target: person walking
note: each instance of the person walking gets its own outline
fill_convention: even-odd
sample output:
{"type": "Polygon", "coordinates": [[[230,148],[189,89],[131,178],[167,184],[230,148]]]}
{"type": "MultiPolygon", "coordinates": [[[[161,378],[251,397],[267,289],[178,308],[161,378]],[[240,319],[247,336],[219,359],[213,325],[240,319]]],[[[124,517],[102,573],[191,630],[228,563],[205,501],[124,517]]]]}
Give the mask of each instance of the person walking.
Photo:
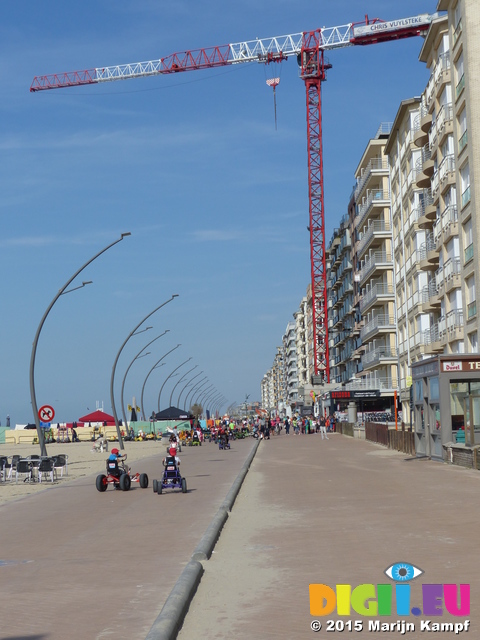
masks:
{"type": "Polygon", "coordinates": [[[326,422],[325,417],[322,417],[320,420],[320,428],[321,438],[324,439],[328,439],[326,427],[326,422]]]}

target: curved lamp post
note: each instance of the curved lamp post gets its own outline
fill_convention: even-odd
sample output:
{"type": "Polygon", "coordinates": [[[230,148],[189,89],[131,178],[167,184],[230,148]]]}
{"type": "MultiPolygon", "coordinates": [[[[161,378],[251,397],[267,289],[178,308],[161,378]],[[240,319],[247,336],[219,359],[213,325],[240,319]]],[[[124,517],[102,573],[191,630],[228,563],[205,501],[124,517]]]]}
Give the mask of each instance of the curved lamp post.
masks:
{"type": "Polygon", "coordinates": [[[218,400],[221,394],[218,392],[216,392],[205,401],[205,408],[204,413],[206,418],[207,416],[207,411],[211,414],[214,403],[218,400]]]}
{"type": "Polygon", "coordinates": [[[173,370],[165,380],[162,385],[159,392],[158,401],[158,410],[160,413],[160,400],[162,391],[166,383],[175,373],[175,372],[185,364],[191,360],[192,358],[190,357],[173,370]]]}
{"type": "Polygon", "coordinates": [[[218,394],[218,390],[214,389],[209,393],[203,397],[203,401],[201,402],[202,406],[205,409],[204,412],[206,416],[206,407],[213,397],[216,397],[218,394]]]}
{"type": "Polygon", "coordinates": [[[210,413],[212,412],[221,398],[222,394],[220,393],[215,396],[209,401],[210,407],[210,413]]]}
{"type": "Polygon", "coordinates": [[[52,308],[60,296],[80,288],[81,288],[92,281],[85,282],[81,285],[66,292],[67,288],[76,277],[90,264],[97,258],[126,237],[131,235],[131,232],[121,233],[121,237],[100,251],[88,261],[79,269],[75,273],[59,291],[50,304],[44,314],[37,329],[32,348],[29,376],[30,382],[30,390],[32,409],[42,456],[47,456],[47,453],[44,438],[44,433],[40,426],[40,419],[38,413],[38,408],[36,400],[34,372],[36,353],[39,337],[44,324],[47,317],[52,308]]]}
{"type": "MultiPolygon", "coordinates": [[[[206,389],[205,385],[209,383],[209,382],[208,378],[207,381],[199,387],[196,389],[194,393],[192,393],[191,399],[190,406],[192,406],[197,403],[196,402],[198,398],[200,393],[201,393],[206,389]],[[196,398],[195,400],[193,399],[196,398]]],[[[212,384],[210,387],[207,388],[211,388],[212,384]]]]}
{"type": "Polygon", "coordinates": [[[186,410],[188,398],[196,389],[198,390],[208,382],[208,376],[206,376],[199,381],[190,389],[185,398],[184,405],[184,410],[186,410]]]}
{"type": "Polygon", "coordinates": [[[187,381],[186,385],[183,387],[179,394],[177,402],[177,407],[180,407],[180,399],[183,392],[188,386],[192,384],[193,380],[194,380],[204,372],[202,371],[187,381]]]}
{"type": "Polygon", "coordinates": [[[163,333],[159,335],[144,346],[133,359],[130,363],[126,371],[122,381],[121,392],[121,405],[124,424],[127,425],[127,421],[125,412],[124,399],[124,388],[127,375],[131,367],[135,361],[144,356],[151,353],[151,352],[146,353],[142,355],[143,351],[154,342],[165,335],[170,330],[166,329],[163,333]]]}
{"type": "Polygon", "coordinates": [[[179,379],[174,386],[171,392],[169,402],[169,406],[173,406],[172,404],[172,400],[174,392],[179,383],[183,380],[184,380],[187,375],[192,371],[198,367],[196,364],[193,368],[188,371],[181,377],[179,379]]]}
{"type": "Polygon", "coordinates": [[[160,367],[158,366],[162,366],[166,363],[159,364],[165,357],[178,348],[182,344],[177,344],[177,346],[173,348],[163,355],[155,364],[150,370],[147,375],[145,379],[142,387],[141,398],[141,407],[142,413],[145,419],[144,405],[143,404],[144,391],[146,383],[150,375],[153,371],[155,369],[160,367]]]}
{"type": "Polygon", "coordinates": [[[115,423],[120,449],[124,449],[123,439],[120,432],[118,419],[115,406],[114,391],[114,382],[115,372],[118,360],[124,348],[128,341],[145,321],[157,311],[177,297],[178,297],[178,294],[173,294],[172,297],[157,307],[146,316],[142,320],[130,333],[123,343],[118,352],[113,365],[112,370],[110,388],[110,394],[115,423]]]}
{"type": "MultiPolygon", "coordinates": [[[[213,391],[214,385],[215,384],[211,384],[209,387],[203,390],[198,394],[194,404],[201,404],[206,395],[212,391],[213,391]]],[[[193,399],[192,397],[192,401],[193,403],[193,399]]]]}

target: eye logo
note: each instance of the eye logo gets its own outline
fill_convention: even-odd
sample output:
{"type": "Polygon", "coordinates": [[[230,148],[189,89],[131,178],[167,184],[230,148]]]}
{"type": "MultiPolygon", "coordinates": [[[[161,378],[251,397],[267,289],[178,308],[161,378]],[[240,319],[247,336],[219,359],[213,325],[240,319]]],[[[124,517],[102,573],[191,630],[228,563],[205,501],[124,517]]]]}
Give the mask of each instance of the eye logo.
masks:
{"type": "Polygon", "coordinates": [[[401,562],[390,565],[384,572],[389,578],[397,582],[401,583],[408,582],[418,577],[424,573],[424,571],[417,567],[409,563],[404,563],[401,562]]]}

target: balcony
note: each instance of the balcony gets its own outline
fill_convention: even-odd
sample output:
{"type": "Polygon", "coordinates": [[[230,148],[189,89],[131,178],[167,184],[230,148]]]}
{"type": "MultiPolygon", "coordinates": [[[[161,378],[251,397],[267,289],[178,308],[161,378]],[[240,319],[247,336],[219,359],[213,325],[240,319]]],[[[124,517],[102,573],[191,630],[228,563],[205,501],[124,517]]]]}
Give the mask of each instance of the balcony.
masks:
{"type": "Polygon", "coordinates": [[[362,267],[358,273],[359,282],[361,284],[377,270],[393,269],[393,264],[391,252],[377,251],[368,257],[363,263],[362,267]]]}
{"type": "Polygon", "coordinates": [[[436,269],[439,263],[439,256],[436,249],[436,245],[433,233],[427,233],[427,237],[426,242],[421,244],[417,254],[420,264],[420,268],[424,270],[436,269]]]}
{"type": "Polygon", "coordinates": [[[379,220],[370,220],[366,229],[364,229],[363,234],[357,248],[357,257],[361,258],[365,250],[369,247],[373,240],[377,238],[384,239],[392,236],[391,226],[389,221],[379,220]]]}
{"type": "Polygon", "coordinates": [[[360,378],[352,380],[345,385],[345,390],[369,390],[392,391],[397,390],[398,386],[396,377],[381,376],[373,378],[360,378]]]}
{"type": "Polygon", "coordinates": [[[382,362],[390,361],[396,362],[398,357],[397,350],[392,347],[382,346],[367,352],[362,356],[361,361],[363,365],[364,369],[366,369],[379,364],[382,362]]]}
{"type": "Polygon", "coordinates": [[[377,207],[384,208],[390,206],[390,192],[387,190],[377,189],[375,190],[367,191],[367,196],[359,207],[355,222],[357,228],[362,225],[364,221],[372,210],[377,207]]]}
{"type": "Polygon", "coordinates": [[[451,75],[451,68],[450,53],[446,52],[439,56],[434,69],[434,79],[436,87],[437,95],[438,95],[444,85],[450,81],[451,75]]]}
{"type": "Polygon", "coordinates": [[[363,291],[359,306],[361,314],[370,307],[374,305],[378,302],[383,302],[386,300],[394,299],[394,289],[392,284],[377,283],[373,287],[366,291],[363,291]]]}
{"type": "Polygon", "coordinates": [[[442,161],[439,166],[438,171],[439,179],[442,189],[442,190],[446,187],[446,183],[453,185],[456,181],[455,170],[455,156],[452,154],[444,157],[442,161]]]}
{"type": "Polygon", "coordinates": [[[367,322],[360,332],[360,336],[363,343],[367,339],[378,333],[396,331],[396,320],[394,315],[379,314],[367,322]]]}
{"type": "Polygon", "coordinates": [[[359,177],[357,180],[357,185],[354,190],[353,194],[356,200],[357,200],[365,185],[369,179],[372,174],[379,173],[388,173],[388,161],[380,158],[374,158],[369,161],[366,167],[362,169],[359,177]]]}
{"type": "Polygon", "coordinates": [[[435,122],[430,133],[429,145],[433,156],[438,146],[442,144],[445,136],[453,132],[453,107],[452,102],[442,105],[439,111],[435,122]]]}

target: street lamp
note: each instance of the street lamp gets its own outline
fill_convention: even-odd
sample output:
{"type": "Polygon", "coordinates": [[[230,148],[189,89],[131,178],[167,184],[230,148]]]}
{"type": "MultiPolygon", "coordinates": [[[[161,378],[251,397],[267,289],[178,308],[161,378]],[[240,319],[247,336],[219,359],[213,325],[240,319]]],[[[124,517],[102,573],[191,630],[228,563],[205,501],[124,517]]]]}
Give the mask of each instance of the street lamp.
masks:
{"type": "Polygon", "coordinates": [[[187,375],[192,371],[198,367],[196,364],[193,368],[188,371],[181,377],[179,379],[174,386],[171,392],[169,402],[169,406],[173,406],[172,404],[172,400],[174,392],[179,383],[183,380],[184,380],[187,375]]]}
{"type": "MultiPolygon", "coordinates": [[[[144,350],[154,342],[166,334],[170,330],[166,329],[163,333],[159,335],[144,346],[133,359],[130,363],[126,371],[122,381],[121,394],[121,405],[124,423],[126,425],[127,423],[124,404],[124,388],[127,375],[131,367],[135,361],[141,357],[144,357],[148,353],[141,355],[144,350]]],[[[152,352],[148,352],[149,355],[152,352]]]]}
{"type": "Polygon", "coordinates": [[[211,414],[215,402],[219,399],[221,394],[220,392],[216,392],[212,397],[211,395],[205,403],[205,409],[204,414],[205,412],[205,417],[207,417],[207,410],[211,414]],[[210,408],[208,410],[207,407],[207,401],[210,408]]]}
{"type": "Polygon", "coordinates": [[[37,329],[33,343],[31,355],[29,376],[30,382],[30,390],[32,409],[42,456],[47,456],[47,453],[44,438],[44,434],[40,426],[40,422],[38,412],[35,389],[34,372],[36,353],[39,337],[47,316],[58,299],[62,295],[83,287],[92,281],[86,281],[79,286],[67,291],[66,290],[70,284],[83,270],[97,258],[126,237],[131,235],[131,232],[121,233],[121,237],[101,250],[89,260],[79,269],[75,273],[59,291],[50,304],[44,314],[37,329]]]}
{"type": "Polygon", "coordinates": [[[160,413],[160,400],[162,391],[166,383],[175,373],[175,372],[185,364],[191,360],[192,358],[190,357],[173,370],[165,380],[160,389],[158,399],[158,410],[160,413]]]}
{"type": "Polygon", "coordinates": [[[184,410],[187,410],[187,407],[188,397],[196,391],[201,390],[199,389],[208,383],[208,376],[204,376],[201,380],[196,383],[187,393],[184,403],[184,410]]]}
{"type": "Polygon", "coordinates": [[[150,370],[147,375],[145,379],[142,387],[141,398],[141,407],[142,413],[145,419],[144,405],[143,404],[144,391],[146,383],[150,375],[153,371],[155,369],[161,367],[159,366],[164,366],[165,363],[159,364],[165,357],[178,348],[182,344],[177,344],[177,346],[173,348],[163,355],[155,364],[150,370]]]}
{"type": "Polygon", "coordinates": [[[212,391],[205,396],[203,398],[202,403],[201,401],[202,408],[205,408],[205,416],[206,414],[206,408],[207,404],[211,399],[217,395],[218,395],[218,391],[214,388],[212,391]]]}
{"type": "Polygon", "coordinates": [[[188,380],[186,384],[182,389],[179,394],[177,402],[177,407],[180,407],[180,399],[183,392],[186,388],[192,384],[193,380],[194,380],[204,372],[202,371],[201,371],[189,380],[188,380]]]}
{"type": "Polygon", "coordinates": [[[120,449],[124,449],[124,445],[120,430],[115,406],[114,391],[114,380],[117,363],[123,349],[128,341],[145,321],[157,311],[177,297],[178,297],[178,294],[173,294],[172,297],[157,307],[146,316],[142,320],[130,333],[123,343],[118,352],[113,365],[112,370],[110,388],[110,394],[115,423],[120,449]]]}
{"type": "Polygon", "coordinates": [[[213,391],[214,385],[215,384],[211,384],[208,388],[204,389],[197,397],[195,403],[199,404],[203,404],[202,403],[207,394],[213,391]]]}

